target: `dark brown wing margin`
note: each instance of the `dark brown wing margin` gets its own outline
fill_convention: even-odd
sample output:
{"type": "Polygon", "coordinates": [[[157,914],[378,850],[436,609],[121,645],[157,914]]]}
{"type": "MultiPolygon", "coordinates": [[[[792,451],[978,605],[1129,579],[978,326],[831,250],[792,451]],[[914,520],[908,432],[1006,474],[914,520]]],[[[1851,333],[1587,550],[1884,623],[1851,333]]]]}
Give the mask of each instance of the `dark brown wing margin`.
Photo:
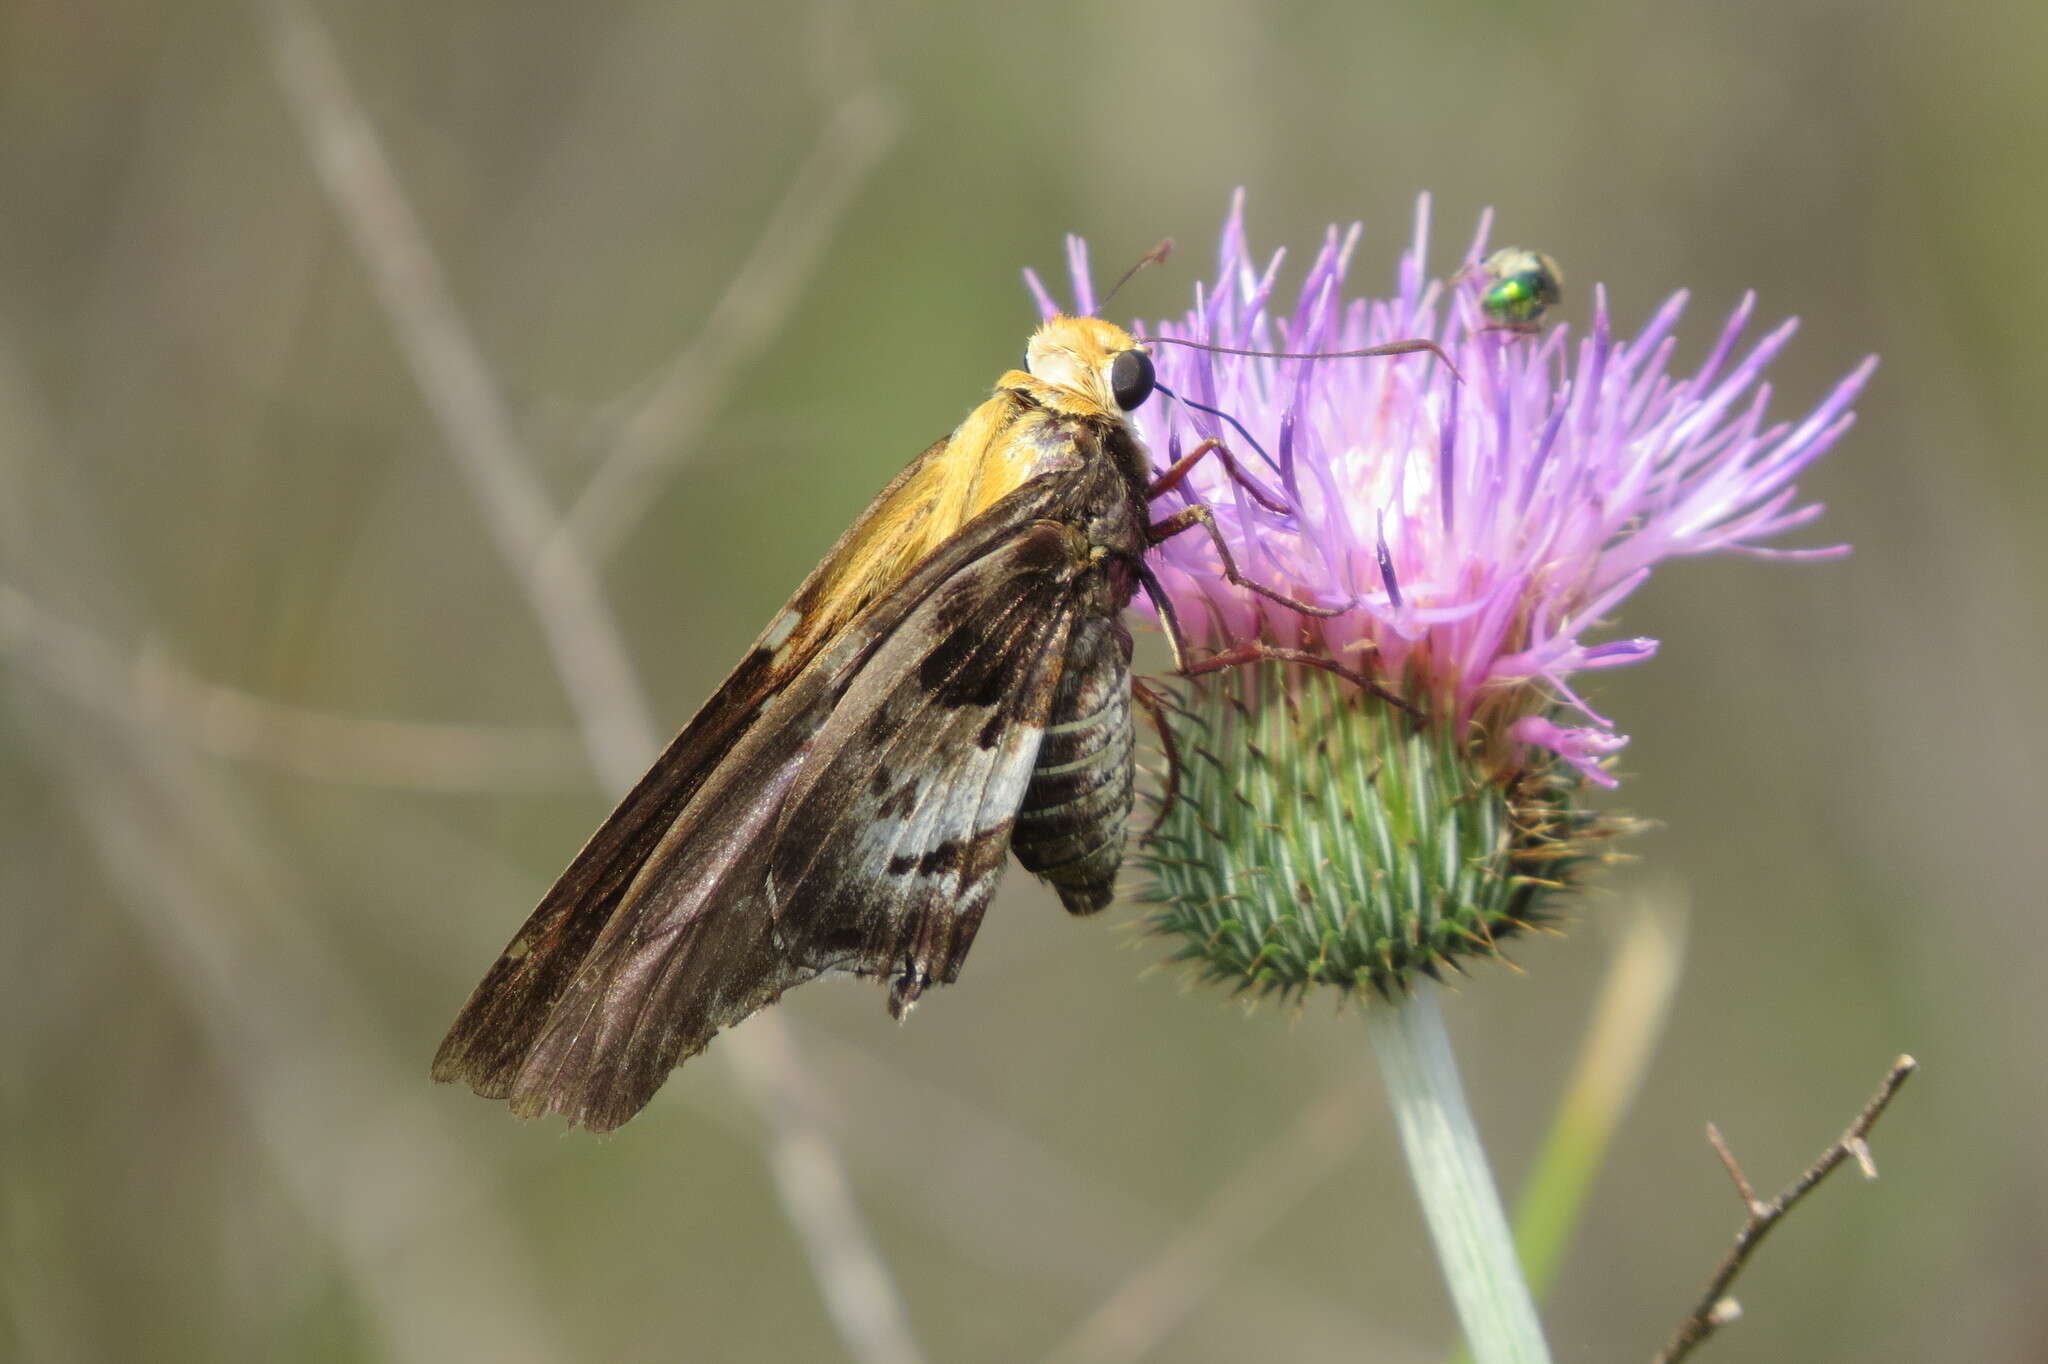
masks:
{"type": "MultiPolygon", "coordinates": [[[[775,661],[766,636],[618,807],[556,883],[476,989],[441,1046],[432,1070],[436,1080],[464,1080],[487,1097],[506,1097],[522,1087],[521,1111],[572,1111],[558,1100],[540,1097],[532,1087],[534,1053],[581,969],[617,932],[607,930],[620,920],[641,920],[652,900],[634,896],[655,863],[672,863],[685,838],[684,817],[709,777],[759,736],[806,747],[826,724],[833,706],[867,660],[937,588],[1024,532],[1039,518],[1064,512],[1072,480],[1038,479],[1002,499],[939,549],[893,590],[869,605],[838,637],[818,648],[791,679],[791,660],[775,661]]],[[[755,763],[719,791],[719,802],[743,806],[795,774],[755,763]]],[[[791,984],[762,979],[755,986],[771,992],[750,1004],[737,996],[718,1002],[716,1012],[750,1012],[791,984]]],[[[597,1111],[584,1108],[570,1115],[596,1126],[597,1111]]],[[[822,573],[820,569],[792,601],[798,604],[822,573]]],[[[633,1109],[661,1082],[657,1073],[633,1109]]],[[[876,500],[884,502],[902,478],[876,500]]]]}
{"type": "Polygon", "coordinates": [[[524,1117],[556,1112],[597,1131],[617,1126],[642,1108],[675,1066],[727,1028],[806,980],[833,969],[890,976],[898,1012],[930,981],[955,974],[1005,860],[1010,824],[1028,781],[1078,597],[1072,585],[1087,557],[1078,532],[1061,523],[1038,520],[951,574],[849,672],[837,677],[829,651],[778,699],[667,833],[561,997],[511,1084],[511,1106],[524,1117]]]}
{"type": "MultiPolygon", "coordinates": [[[[439,1081],[467,1080],[480,1094],[501,1099],[547,1016],[657,842],[771,696],[809,663],[818,650],[776,659],[772,625],[606,819],[554,883],[474,991],[436,1053],[431,1074],[439,1081]]],[[[806,578],[774,621],[805,610],[844,552],[864,536],[868,522],[924,465],[945,450],[951,437],[935,442],[891,481],[806,578]]]]}

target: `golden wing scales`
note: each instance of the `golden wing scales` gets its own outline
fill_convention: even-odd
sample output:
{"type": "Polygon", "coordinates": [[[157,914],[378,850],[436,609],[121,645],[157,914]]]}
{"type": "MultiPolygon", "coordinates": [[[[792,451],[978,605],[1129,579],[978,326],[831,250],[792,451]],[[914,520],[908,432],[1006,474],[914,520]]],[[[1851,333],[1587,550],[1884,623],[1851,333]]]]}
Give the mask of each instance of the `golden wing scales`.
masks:
{"type": "MultiPolygon", "coordinates": [[[[731,1025],[797,984],[834,969],[890,977],[898,1012],[931,981],[955,975],[1008,850],[1010,823],[1031,771],[1071,611],[1070,574],[1045,561],[1072,533],[1064,524],[1039,522],[1047,530],[1013,536],[949,572],[859,658],[835,667],[830,648],[777,700],[706,782],[733,799],[692,802],[634,882],[517,1067],[509,1092],[517,1113],[557,1112],[595,1130],[618,1125],[644,1105],[673,1067],[731,1025]],[[895,822],[880,817],[870,778],[901,756],[919,777],[917,797],[895,822]],[[917,680],[933,655],[953,655],[975,698],[959,704],[917,680]],[[1001,743],[984,751],[975,738],[992,712],[1002,713],[1001,743]],[[900,849],[916,854],[918,870],[887,868],[900,849]],[[920,828],[925,836],[892,842],[887,832],[920,828]],[[939,765],[918,754],[926,746],[948,755],[939,765]],[[925,857],[951,844],[955,850],[929,866],[925,857]]],[[[848,639],[870,635],[871,619],[849,629],[848,639]]]]}
{"type": "Polygon", "coordinates": [[[1134,346],[1126,334],[1094,319],[1055,319],[1032,338],[1032,373],[1012,371],[951,437],[929,448],[882,491],[800,587],[724,683],[574,859],[470,997],[435,1058],[435,1078],[462,1081],[530,1116],[553,1111],[594,1129],[615,1127],[644,1105],[675,1065],[729,1025],[826,969],[850,969],[891,979],[891,1008],[900,1014],[930,982],[953,979],[1012,846],[1079,911],[1106,904],[1129,805],[1129,707],[1106,708],[1100,696],[1128,687],[1128,638],[1113,619],[1133,593],[1145,544],[1147,460],[1109,398],[1109,362],[1134,346]],[[1041,735],[1057,705],[1066,748],[1087,739],[1086,800],[1068,800],[1073,783],[1034,779],[1041,735]],[[1027,849],[1012,838],[1020,811],[1037,821],[1027,849]],[[1068,657],[1076,623],[1091,642],[1078,661],[1068,657]],[[1088,681],[1062,686],[1071,662],[1088,681]]]}
{"type": "Polygon", "coordinates": [[[440,1081],[466,1080],[486,1097],[506,1097],[515,1071],[562,990],[639,871],[715,765],[759,713],[762,703],[782,689],[848,621],[961,527],[946,520],[961,508],[943,504],[938,492],[952,482],[996,486],[973,471],[977,460],[1015,416],[1016,402],[1001,394],[976,410],[957,433],[932,444],[885,487],[814,568],[737,666],[573,859],[478,986],[437,1053],[431,1073],[440,1081]]]}

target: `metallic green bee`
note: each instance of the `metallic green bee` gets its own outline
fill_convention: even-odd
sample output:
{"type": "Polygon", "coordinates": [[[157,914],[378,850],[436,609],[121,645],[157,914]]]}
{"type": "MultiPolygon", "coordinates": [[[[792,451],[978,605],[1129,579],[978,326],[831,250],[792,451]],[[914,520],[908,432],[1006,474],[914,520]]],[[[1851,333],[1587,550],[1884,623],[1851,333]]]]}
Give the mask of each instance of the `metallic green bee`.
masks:
{"type": "Polygon", "coordinates": [[[1500,326],[1520,330],[1533,329],[1548,308],[1562,300],[1562,273],[1554,260],[1543,252],[1511,247],[1495,251],[1479,268],[1489,282],[1481,298],[1482,309],[1500,326]]]}

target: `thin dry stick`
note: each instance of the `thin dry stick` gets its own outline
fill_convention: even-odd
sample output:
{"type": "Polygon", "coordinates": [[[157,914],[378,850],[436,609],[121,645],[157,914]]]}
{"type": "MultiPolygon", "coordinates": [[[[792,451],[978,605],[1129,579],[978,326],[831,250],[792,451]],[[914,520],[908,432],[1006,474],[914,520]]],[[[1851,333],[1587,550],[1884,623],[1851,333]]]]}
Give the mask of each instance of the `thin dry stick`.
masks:
{"type": "Polygon", "coordinates": [[[737,1068],[740,1081],[769,1120],[769,1164],[787,1199],[813,1211],[802,1242],[833,1318],[865,1358],[914,1360],[916,1353],[899,1298],[884,1262],[871,1244],[839,1155],[818,1112],[820,1104],[799,1057],[790,1028],[777,1017],[773,1028],[755,1034],[749,1063],[737,1068]]]}
{"type": "Polygon", "coordinates": [[[667,366],[652,392],[625,420],[617,442],[570,509],[564,522],[568,550],[579,548],[590,560],[603,561],[623,542],[654,503],[661,481],[690,451],[739,375],[758,357],[794,308],[848,207],[894,141],[900,121],[896,98],[885,88],[872,85],[843,100],[824,125],[818,143],[764,227],[754,247],[708,315],[698,334],[667,366]]]}
{"type": "Polygon", "coordinates": [[[303,0],[264,0],[276,77],[300,125],[310,159],[364,266],[419,388],[484,515],[485,525],[530,603],[605,786],[622,792],[640,774],[654,746],[655,727],[628,653],[593,569],[580,557],[562,556],[544,573],[540,551],[554,535],[558,521],[476,343],[470,335],[440,266],[319,21],[303,0]]]}
{"type": "Polygon", "coordinates": [[[61,674],[67,695],[108,718],[138,720],[208,755],[252,762],[311,780],[441,792],[563,788],[588,781],[588,761],[567,733],[558,729],[429,722],[342,714],[283,703],[198,677],[158,651],[130,654],[91,629],[61,617],[5,581],[0,581],[0,652],[34,655],[61,674]]]}
{"type": "MultiPolygon", "coordinates": [[[[1242,1254],[1286,1212],[1322,1182],[1356,1147],[1362,1123],[1354,1084],[1336,1087],[1260,1150],[1218,1188],[1190,1224],[1149,1261],[1136,1267],[1047,1358],[1057,1364],[1119,1364],[1145,1358],[1210,1295],[1236,1255],[1242,1254]]],[[[1392,1358],[1397,1347],[1384,1337],[1375,1337],[1375,1358],[1392,1358]]],[[[1408,1350],[1409,1357],[1422,1358],[1420,1350],[1408,1350]]]]}
{"type": "Polygon", "coordinates": [[[1740,1304],[1725,1294],[1767,1233],[1833,1170],[1853,1157],[1868,1180],[1878,1175],[1867,1144],[1868,1133],[1918,1064],[1909,1054],[1896,1060],[1875,1094],[1840,1138],[1807,1169],[1769,1201],[1760,1201],[1717,1128],[1709,1124],[1708,1139],[1730,1176],[1746,1208],[1746,1220],[1697,1303],[1654,1359],[1653,1364],[1677,1364],[1722,1326],[1740,1317],[1740,1304]]]}
{"type": "MultiPolygon", "coordinates": [[[[819,1069],[834,1095],[846,1099],[833,1108],[859,1117],[841,1128],[842,1144],[861,1153],[862,1167],[895,1184],[889,1206],[926,1222],[935,1234],[1025,1291],[1034,1281],[1098,1295],[1104,1282],[1120,1282],[1129,1266],[1151,1263],[1155,1249],[1169,1242],[1185,1217],[1164,1213],[1120,1184],[1074,1164],[961,1094],[895,1068],[869,1049],[830,1034],[797,1027],[810,1053],[830,1062],[819,1069]],[[910,1109],[921,1115],[916,1140],[905,1141],[899,1128],[869,1118],[910,1109]],[[1003,1169],[1006,1179],[991,1182],[987,1170],[1003,1169]]],[[[1362,1313],[1356,1301],[1334,1299],[1256,1257],[1231,1264],[1232,1310],[1227,1320],[1209,1320],[1205,1341],[1218,1356],[1253,1354],[1277,1338],[1311,1343],[1300,1351],[1307,1357],[1335,1356],[1343,1342],[1384,1339],[1384,1326],[1362,1313]]]]}
{"type": "Polygon", "coordinates": [[[225,812],[212,806],[218,792],[176,759],[137,751],[135,763],[117,768],[52,724],[41,737],[138,935],[159,958],[203,1030],[213,1060],[282,1187],[322,1235],[360,1293],[383,1359],[422,1362],[474,1357],[542,1364],[568,1356],[520,1238],[494,1211],[471,1162],[422,1103],[362,1112],[353,1097],[378,1092],[392,1068],[375,1037],[374,1012],[350,992],[314,947],[317,931],[280,946],[288,928],[308,926],[263,868],[249,866],[250,841],[237,829],[219,830],[225,812]],[[430,1274],[395,1252],[428,1248],[407,1231],[428,1208],[467,1205],[470,1246],[430,1258],[430,1274]]]}
{"type": "MultiPolygon", "coordinates": [[[[73,652],[0,621],[0,643],[15,674],[38,685],[15,690],[25,741],[43,755],[98,850],[113,893],[103,898],[155,957],[209,1046],[211,1062],[274,1178],[356,1292],[382,1357],[405,1362],[477,1357],[538,1363],[567,1356],[524,1244],[485,1197],[475,1167],[423,1101],[365,1111],[360,1096],[382,1093],[392,1072],[378,1014],[345,976],[289,876],[216,773],[132,710],[105,711],[73,652]],[[470,1206],[460,1254],[431,1213],[451,1203],[470,1206]]],[[[59,451],[55,437],[22,398],[5,329],[0,330],[0,519],[11,523],[0,549],[11,571],[42,574],[100,599],[115,618],[132,619],[91,518],[81,512],[61,452],[25,502],[23,471],[8,455],[31,449],[59,451]]],[[[0,598],[0,617],[18,617],[19,599],[0,598]]]]}
{"type": "MultiPolygon", "coordinates": [[[[600,777],[614,794],[625,791],[657,752],[653,722],[615,619],[586,558],[548,546],[558,538],[559,522],[524,453],[490,373],[453,300],[437,261],[320,22],[303,0],[263,0],[277,79],[299,123],[320,181],[350,233],[410,367],[541,629],[600,777]]],[[[814,1156],[799,1180],[785,1161],[771,1160],[783,1208],[809,1256],[837,1331],[855,1357],[878,1364],[904,1364],[921,1358],[885,1263],[858,1212],[844,1168],[827,1139],[791,1102],[767,1108],[779,1142],[801,1142],[814,1156]]],[[[763,1074],[764,1069],[796,1066],[793,1049],[767,1050],[780,1022],[766,1014],[722,1049],[754,1087],[787,1094],[801,1087],[789,1074],[763,1074]]]]}

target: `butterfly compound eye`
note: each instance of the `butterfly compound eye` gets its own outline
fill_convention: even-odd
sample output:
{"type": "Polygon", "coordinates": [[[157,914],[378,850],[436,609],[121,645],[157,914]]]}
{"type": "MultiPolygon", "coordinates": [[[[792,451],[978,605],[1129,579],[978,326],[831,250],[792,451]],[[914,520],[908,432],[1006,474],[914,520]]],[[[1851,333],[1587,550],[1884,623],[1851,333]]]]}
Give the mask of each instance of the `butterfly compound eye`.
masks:
{"type": "Polygon", "coordinates": [[[1152,361],[1147,353],[1137,350],[1127,350],[1118,354],[1112,364],[1110,375],[1112,393],[1121,410],[1131,411],[1143,403],[1154,390],[1156,378],[1152,361]]]}

